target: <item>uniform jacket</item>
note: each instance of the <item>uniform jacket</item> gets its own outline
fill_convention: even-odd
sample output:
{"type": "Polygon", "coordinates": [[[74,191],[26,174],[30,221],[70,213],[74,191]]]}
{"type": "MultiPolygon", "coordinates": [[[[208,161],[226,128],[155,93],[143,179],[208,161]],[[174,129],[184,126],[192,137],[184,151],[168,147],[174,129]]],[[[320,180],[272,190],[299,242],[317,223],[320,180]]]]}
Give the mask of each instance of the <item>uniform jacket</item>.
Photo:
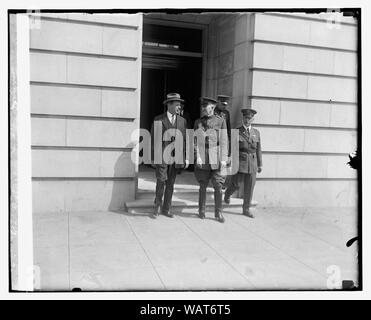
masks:
{"type": "Polygon", "coordinates": [[[195,135],[195,166],[199,169],[209,169],[216,170],[220,169],[220,161],[228,161],[228,137],[226,123],[224,119],[216,115],[213,115],[208,118],[204,117],[196,120],[194,125],[195,135]],[[214,129],[215,134],[207,135],[207,129],[214,129]],[[197,165],[196,161],[199,156],[202,160],[202,165],[197,165]],[[198,132],[199,132],[201,139],[196,138],[198,132]],[[206,141],[205,144],[202,142],[206,141]]]}
{"type": "Polygon", "coordinates": [[[227,110],[223,110],[215,109],[215,114],[220,117],[221,117],[225,120],[228,134],[228,137],[230,140],[231,134],[230,115],[230,112],[227,110]]]}
{"type": "Polygon", "coordinates": [[[250,134],[248,134],[243,125],[237,129],[239,129],[239,172],[244,173],[257,173],[257,168],[262,166],[262,160],[261,143],[260,134],[258,130],[252,127],[251,126],[250,134]]]}
{"type": "Polygon", "coordinates": [[[228,137],[228,144],[229,152],[231,149],[231,144],[230,146],[231,140],[231,131],[230,116],[230,112],[227,110],[226,109],[224,110],[215,109],[215,113],[216,115],[221,117],[225,120],[227,129],[228,137]]]}
{"type": "Polygon", "coordinates": [[[175,159],[180,159],[179,162],[177,161],[175,165],[176,168],[183,168],[185,163],[186,157],[186,136],[187,122],[182,116],[178,115],[176,116],[176,120],[174,125],[172,125],[167,116],[167,112],[155,117],[152,125],[151,132],[151,144],[152,158],[154,161],[155,150],[161,150],[161,155],[162,161],[161,165],[167,165],[163,156],[165,148],[170,144],[174,142],[175,139],[183,139],[183,154],[181,155],[174,152],[175,159]],[[178,134],[174,138],[169,141],[166,141],[162,138],[167,129],[175,129],[179,130],[178,134]],[[162,129],[160,133],[162,135],[157,139],[155,139],[154,125],[156,121],[162,129]]]}

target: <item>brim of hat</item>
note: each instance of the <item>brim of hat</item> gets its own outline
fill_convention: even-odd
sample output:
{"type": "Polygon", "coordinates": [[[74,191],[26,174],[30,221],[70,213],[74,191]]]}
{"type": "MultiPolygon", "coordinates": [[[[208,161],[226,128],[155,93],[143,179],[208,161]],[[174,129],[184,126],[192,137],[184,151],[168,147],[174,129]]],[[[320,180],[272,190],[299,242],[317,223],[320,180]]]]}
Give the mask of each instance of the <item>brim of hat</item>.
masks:
{"type": "Polygon", "coordinates": [[[245,109],[241,110],[242,113],[247,112],[252,112],[253,114],[257,114],[257,111],[254,109],[252,109],[248,108],[250,109],[245,109]]]}
{"type": "Polygon", "coordinates": [[[217,101],[207,100],[202,100],[200,101],[202,105],[207,104],[215,104],[215,106],[218,102],[217,101]]]}
{"type": "Polygon", "coordinates": [[[169,102],[177,101],[185,103],[184,102],[184,100],[179,98],[170,98],[165,100],[164,99],[163,104],[165,104],[169,102]]]}

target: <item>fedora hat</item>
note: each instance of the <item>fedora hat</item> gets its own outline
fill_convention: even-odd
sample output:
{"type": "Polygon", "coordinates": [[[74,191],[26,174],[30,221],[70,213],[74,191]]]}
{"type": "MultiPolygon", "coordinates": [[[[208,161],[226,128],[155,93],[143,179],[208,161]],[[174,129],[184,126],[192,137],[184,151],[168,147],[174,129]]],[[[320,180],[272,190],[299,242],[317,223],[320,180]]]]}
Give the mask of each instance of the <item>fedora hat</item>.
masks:
{"type": "Polygon", "coordinates": [[[165,104],[169,102],[176,101],[178,101],[182,103],[184,102],[183,98],[182,100],[180,94],[176,93],[168,93],[165,100],[164,99],[163,104],[165,104]]]}

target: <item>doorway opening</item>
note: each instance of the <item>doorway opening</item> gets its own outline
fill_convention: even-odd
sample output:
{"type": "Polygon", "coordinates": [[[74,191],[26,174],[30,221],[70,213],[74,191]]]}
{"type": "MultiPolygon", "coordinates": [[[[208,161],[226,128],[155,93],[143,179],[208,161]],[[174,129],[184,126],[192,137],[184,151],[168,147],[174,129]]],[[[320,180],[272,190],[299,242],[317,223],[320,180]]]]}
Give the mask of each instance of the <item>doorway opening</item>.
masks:
{"type": "MultiPolygon", "coordinates": [[[[150,130],[153,120],[156,116],[166,112],[166,106],[162,104],[168,93],[176,92],[180,94],[185,101],[184,106],[184,117],[187,121],[188,128],[193,128],[193,124],[200,114],[200,106],[199,99],[202,93],[203,73],[203,44],[204,28],[200,27],[177,26],[169,25],[165,22],[148,17],[144,18],[143,29],[143,43],[140,122],[140,128],[150,130]]],[[[140,165],[139,172],[138,191],[152,189],[155,182],[154,171],[150,166],[140,165]]],[[[179,176],[185,185],[196,185],[191,166],[191,171],[185,171],[179,176]]]]}
{"type": "Polygon", "coordinates": [[[202,46],[203,29],[192,29],[148,23],[144,19],[143,32],[143,47],[141,97],[141,113],[140,124],[141,128],[150,129],[154,117],[166,111],[162,102],[165,100],[167,93],[174,92],[179,93],[185,101],[185,112],[188,114],[191,122],[187,125],[191,127],[199,115],[199,98],[201,95],[203,55],[202,46]]]}
{"type": "Polygon", "coordinates": [[[149,67],[143,67],[142,72],[141,103],[140,128],[150,130],[154,117],[162,113],[166,112],[166,106],[162,104],[166,97],[167,93],[175,92],[180,94],[185,101],[185,105],[184,109],[188,127],[191,128],[194,122],[199,116],[199,98],[201,94],[202,72],[202,62],[199,58],[177,57],[172,62],[177,65],[174,68],[166,66],[149,67]]]}

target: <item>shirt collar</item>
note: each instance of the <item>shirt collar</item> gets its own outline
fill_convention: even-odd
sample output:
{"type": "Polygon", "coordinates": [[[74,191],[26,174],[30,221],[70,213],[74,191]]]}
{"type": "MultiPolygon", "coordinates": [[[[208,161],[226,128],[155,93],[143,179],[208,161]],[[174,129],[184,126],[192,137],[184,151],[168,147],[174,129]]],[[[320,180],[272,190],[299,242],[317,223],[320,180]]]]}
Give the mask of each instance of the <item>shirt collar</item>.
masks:
{"type": "Polygon", "coordinates": [[[249,126],[248,127],[243,124],[243,126],[246,132],[248,130],[250,133],[251,131],[251,125],[249,126]]]}
{"type": "MultiPolygon", "coordinates": [[[[173,115],[174,114],[171,114],[168,110],[167,112],[167,116],[170,122],[171,122],[171,121],[173,118],[172,119],[173,115]]],[[[175,117],[174,120],[176,118],[176,114],[174,115],[175,117]]]]}

